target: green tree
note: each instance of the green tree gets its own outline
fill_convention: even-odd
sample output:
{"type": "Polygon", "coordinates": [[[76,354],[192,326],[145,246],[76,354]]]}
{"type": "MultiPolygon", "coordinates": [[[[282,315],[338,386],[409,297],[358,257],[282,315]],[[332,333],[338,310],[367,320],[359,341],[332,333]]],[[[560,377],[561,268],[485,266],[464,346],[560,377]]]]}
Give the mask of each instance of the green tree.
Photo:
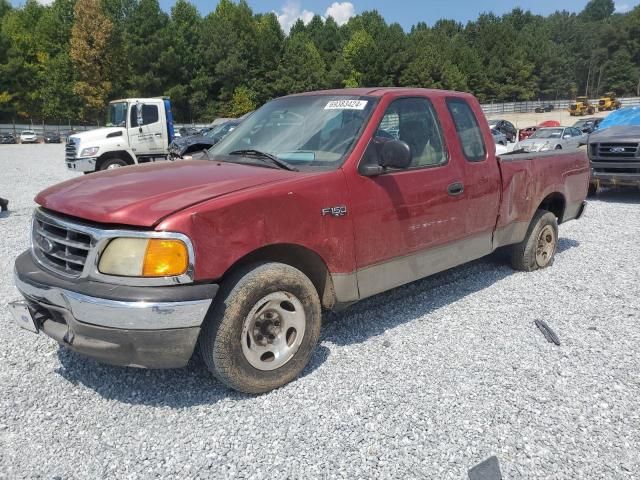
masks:
{"type": "Polygon", "coordinates": [[[278,69],[278,77],[277,90],[278,94],[296,93],[305,91],[321,89],[325,87],[325,79],[326,75],[324,62],[320,54],[314,44],[306,33],[299,33],[288,37],[281,63],[278,69]]]}

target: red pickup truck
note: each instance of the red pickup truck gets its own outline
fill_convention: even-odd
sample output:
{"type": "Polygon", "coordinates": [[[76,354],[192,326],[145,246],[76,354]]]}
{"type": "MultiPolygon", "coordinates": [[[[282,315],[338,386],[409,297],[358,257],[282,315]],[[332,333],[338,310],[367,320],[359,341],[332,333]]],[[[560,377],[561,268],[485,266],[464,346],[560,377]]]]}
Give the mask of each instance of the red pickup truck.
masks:
{"type": "Polygon", "coordinates": [[[493,139],[477,100],[469,94],[425,89],[367,88],[306,93],[275,99],[260,108],[219,144],[201,154],[203,159],[128,167],[68,180],[38,194],[32,229],[32,247],[15,261],[15,283],[25,299],[13,304],[15,318],[23,327],[49,335],[72,350],[112,364],[153,368],[185,366],[197,347],[212,374],[229,386],[248,393],[264,392],[292,381],[306,365],[320,336],[321,311],[342,308],[359,300],[486,255],[503,246],[510,246],[514,268],[529,271],[550,266],[557,248],[558,224],[581,217],[589,181],[589,164],[584,150],[496,157],[493,139]]]}

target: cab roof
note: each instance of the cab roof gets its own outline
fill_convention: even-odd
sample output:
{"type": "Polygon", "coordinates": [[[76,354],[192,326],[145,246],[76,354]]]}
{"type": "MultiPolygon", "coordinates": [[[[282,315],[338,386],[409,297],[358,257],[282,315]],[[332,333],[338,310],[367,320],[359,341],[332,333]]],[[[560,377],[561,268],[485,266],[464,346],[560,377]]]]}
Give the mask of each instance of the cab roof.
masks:
{"type": "Polygon", "coordinates": [[[365,87],[361,88],[355,88],[335,89],[314,91],[304,92],[288,95],[290,97],[312,95],[337,95],[364,96],[381,97],[390,94],[402,96],[418,95],[423,96],[425,95],[433,97],[443,96],[452,97],[465,97],[472,96],[471,94],[462,92],[445,90],[419,88],[397,87],[365,87]]]}

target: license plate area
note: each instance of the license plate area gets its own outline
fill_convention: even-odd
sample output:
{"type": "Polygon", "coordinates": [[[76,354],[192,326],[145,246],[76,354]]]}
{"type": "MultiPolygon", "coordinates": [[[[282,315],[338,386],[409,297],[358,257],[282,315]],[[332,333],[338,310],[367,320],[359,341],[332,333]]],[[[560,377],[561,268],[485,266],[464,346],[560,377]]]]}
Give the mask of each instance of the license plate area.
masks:
{"type": "Polygon", "coordinates": [[[37,325],[26,302],[22,301],[9,302],[9,307],[14,319],[14,322],[20,327],[26,330],[30,331],[37,334],[39,330],[37,325]]]}

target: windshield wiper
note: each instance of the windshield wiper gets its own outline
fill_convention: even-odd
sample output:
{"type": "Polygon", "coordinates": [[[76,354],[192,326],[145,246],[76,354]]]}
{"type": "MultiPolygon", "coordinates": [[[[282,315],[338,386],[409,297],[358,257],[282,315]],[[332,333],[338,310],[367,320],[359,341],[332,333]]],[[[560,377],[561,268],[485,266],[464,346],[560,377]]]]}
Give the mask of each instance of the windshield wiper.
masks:
{"type": "Polygon", "coordinates": [[[297,168],[284,161],[280,159],[276,156],[268,153],[253,149],[244,149],[240,150],[236,150],[229,153],[229,155],[238,155],[242,156],[255,157],[261,159],[267,159],[280,168],[292,171],[298,171],[297,168]]]}

